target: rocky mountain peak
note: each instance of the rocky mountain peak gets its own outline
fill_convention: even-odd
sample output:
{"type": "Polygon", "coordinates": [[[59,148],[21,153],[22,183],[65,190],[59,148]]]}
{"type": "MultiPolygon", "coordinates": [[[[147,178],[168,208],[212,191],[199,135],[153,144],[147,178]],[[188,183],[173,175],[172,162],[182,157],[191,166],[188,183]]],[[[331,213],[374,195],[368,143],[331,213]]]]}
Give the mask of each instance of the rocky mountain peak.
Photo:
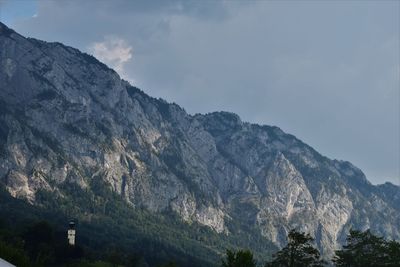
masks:
{"type": "Polygon", "coordinates": [[[96,196],[101,184],[121,196],[133,209],[140,208],[154,213],[171,212],[187,223],[196,222],[209,227],[216,232],[231,235],[245,231],[251,236],[255,231],[279,246],[284,246],[286,233],[293,227],[312,233],[327,256],[333,252],[351,227],[361,229],[370,228],[377,233],[396,239],[400,238],[399,187],[388,185],[374,186],[369,183],[362,172],[349,163],[328,159],[293,136],[286,133],[277,127],[263,126],[242,122],[238,115],[229,112],[189,115],[180,106],[151,97],[124,81],[113,71],[93,57],[68,46],[24,38],[0,23],[0,180],[14,197],[26,199],[35,205],[37,192],[44,191],[67,198],[66,185],[72,184],[96,196]]]}

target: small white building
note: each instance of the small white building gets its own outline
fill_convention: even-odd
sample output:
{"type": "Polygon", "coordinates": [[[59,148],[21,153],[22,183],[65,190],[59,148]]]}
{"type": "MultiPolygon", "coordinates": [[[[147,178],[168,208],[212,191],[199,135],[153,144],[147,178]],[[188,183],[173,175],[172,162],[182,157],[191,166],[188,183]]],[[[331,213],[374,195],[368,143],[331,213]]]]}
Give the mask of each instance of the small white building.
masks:
{"type": "Polygon", "coordinates": [[[70,221],[69,226],[68,232],[67,236],[69,245],[74,246],[75,244],[75,233],[76,235],[75,228],[75,223],[72,221],[70,221]]]}

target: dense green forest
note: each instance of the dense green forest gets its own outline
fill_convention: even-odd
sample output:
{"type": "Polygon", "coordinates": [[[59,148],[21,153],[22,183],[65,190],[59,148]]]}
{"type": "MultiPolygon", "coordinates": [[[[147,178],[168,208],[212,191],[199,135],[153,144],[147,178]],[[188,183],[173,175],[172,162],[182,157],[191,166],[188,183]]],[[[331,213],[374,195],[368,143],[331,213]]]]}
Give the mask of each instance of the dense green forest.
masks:
{"type": "MultiPolygon", "coordinates": [[[[83,266],[84,261],[90,266],[107,262],[116,266],[161,266],[168,263],[173,262],[178,266],[219,266],[224,252],[228,249],[248,248],[253,250],[256,257],[261,261],[269,258],[276,248],[273,244],[255,232],[250,239],[250,234],[238,233],[234,235],[217,234],[209,228],[195,223],[190,225],[184,222],[172,213],[167,213],[154,215],[144,210],[132,208],[118,195],[111,192],[106,186],[98,184],[91,185],[96,195],[89,191],[85,191],[72,184],[64,185],[62,197],[50,192],[41,191],[36,194],[36,205],[31,205],[25,201],[11,197],[3,186],[0,190],[0,216],[1,220],[0,229],[1,251],[9,256],[3,258],[12,261],[17,258],[23,260],[17,266],[83,266]],[[71,219],[77,223],[77,246],[73,249],[67,246],[66,230],[71,219]]],[[[231,231],[240,226],[232,224],[231,231]]]]}
{"type": "MultiPolygon", "coordinates": [[[[250,239],[248,235],[240,234],[233,235],[217,234],[208,228],[197,224],[188,225],[172,214],[155,215],[139,209],[133,209],[117,195],[97,184],[100,195],[94,195],[73,185],[69,185],[63,188],[69,197],[54,197],[55,193],[39,192],[36,199],[38,205],[32,205],[23,200],[13,198],[4,188],[0,186],[0,257],[18,266],[30,266],[34,267],[47,266],[158,266],[162,267],[187,266],[222,266],[226,267],[287,266],[327,266],[329,262],[323,261],[310,235],[292,230],[288,235],[288,245],[279,251],[268,241],[263,238],[250,239]],[[66,232],[71,218],[77,223],[77,246],[68,246],[66,232]]],[[[348,234],[347,243],[336,254],[331,263],[337,266],[362,267],[383,266],[400,267],[400,243],[383,239],[374,235],[369,231],[362,232],[353,230],[348,234]]],[[[233,232],[235,225],[231,225],[233,232]]]]}

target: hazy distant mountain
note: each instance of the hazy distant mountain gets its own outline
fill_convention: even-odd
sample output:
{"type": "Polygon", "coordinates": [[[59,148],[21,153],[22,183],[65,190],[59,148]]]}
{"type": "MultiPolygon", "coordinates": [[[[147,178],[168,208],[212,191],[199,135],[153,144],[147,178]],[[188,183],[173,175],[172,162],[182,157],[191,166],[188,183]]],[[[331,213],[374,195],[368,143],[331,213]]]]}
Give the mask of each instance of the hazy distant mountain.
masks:
{"type": "Polygon", "coordinates": [[[188,223],[196,222],[210,227],[216,232],[234,236],[238,233],[248,233],[250,240],[254,233],[259,233],[279,246],[285,245],[287,232],[292,228],[297,228],[312,234],[325,255],[329,255],[345,237],[349,228],[365,229],[370,228],[376,233],[391,238],[400,239],[400,187],[389,183],[376,186],[367,181],[362,171],[348,162],[328,159],[295,137],[285,133],[277,127],[263,126],[242,122],[237,115],[225,112],[190,115],[177,105],[151,97],[119,78],[118,74],[94,58],[71,47],[23,37],[0,23],[0,180],[14,197],[25,199],[33,204],[37,203],[36,192],[47,191],[66,200],[69,194],[62,187],[66,184],[74,184],[95,195],[99,189],[91,186],[92,182],[100,180],[130,203],[132,209],[144,209],[155,213],[172,212],[188,223]]]}

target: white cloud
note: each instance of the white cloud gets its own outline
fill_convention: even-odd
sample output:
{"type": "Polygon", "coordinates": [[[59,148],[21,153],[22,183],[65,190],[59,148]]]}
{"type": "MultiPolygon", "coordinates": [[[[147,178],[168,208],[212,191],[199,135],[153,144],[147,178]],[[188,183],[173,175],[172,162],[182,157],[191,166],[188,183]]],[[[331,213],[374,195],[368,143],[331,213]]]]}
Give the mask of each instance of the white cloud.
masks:
{"type": "Polygon", "coordinates": [[[118,37],[112,36],[106,36],[103,41],[97,42],[92,43],[89,47],[89,52],[91,53],[98,59],[115,70],[120,76],[129,81],[133,81],[131,80],[126,73],[125,68],[125,64],[131,60],[133,54],[132,50],[134,49],[123,39],[118,37]]]}

